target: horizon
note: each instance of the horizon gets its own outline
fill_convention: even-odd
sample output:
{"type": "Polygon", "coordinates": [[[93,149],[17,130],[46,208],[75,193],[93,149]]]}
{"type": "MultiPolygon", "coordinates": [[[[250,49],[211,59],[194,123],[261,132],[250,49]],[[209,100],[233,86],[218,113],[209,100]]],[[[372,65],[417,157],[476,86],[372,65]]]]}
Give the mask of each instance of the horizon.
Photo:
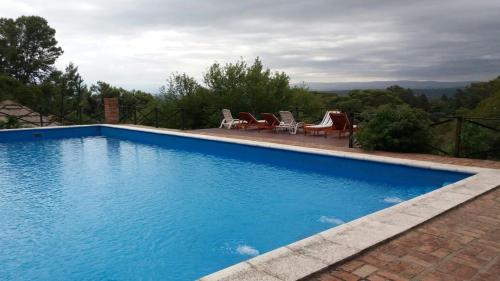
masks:
{"type": "Polygon", "coordinates": [[[104,4],[97,1],[52,1],[45,3],[34,0],[19,1],[0,0],[3,9],[0,13],[0,17],[16,18],[22,15],[37,15],[45,18],[56,31],[56,38],[65,52],[56,62],[56,67],[61,70],[70,62],[75,63],[88,86],[101,80],[118,87],[156,93],[171,73],[186,73],[201,82],[203,74],[214,61],[223,64],[244,60],[250,64],[255,57],[260,57],[265,66],[274,71],[284,71],[291,77],[291,84],[328,83],[367,83],[381,81],[432,81],[453,82],[486,81],[498,77],[500,66],[500,1],[485,0],[472,3],[466,1],[420,1],[416,3],[404,3],[389,1],[364,2],[360,4],[342,1],[276,1],[272,2],[260,1],[236,3],[231,1],[224,3],[181,1],[108,1],[104,4]]]}

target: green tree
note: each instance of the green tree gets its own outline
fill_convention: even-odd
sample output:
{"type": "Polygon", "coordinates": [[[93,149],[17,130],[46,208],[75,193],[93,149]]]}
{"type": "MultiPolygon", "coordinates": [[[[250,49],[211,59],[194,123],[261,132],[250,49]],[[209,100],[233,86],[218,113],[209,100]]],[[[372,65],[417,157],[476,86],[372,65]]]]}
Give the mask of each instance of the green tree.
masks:
{"type": "Polygon", "coordinates": [[[229,108],[235,111],[249,111],[255,114],[262,112],[275,112],[281,109],[289,103],[291,97],[289,83],[289,77],[284,73],[277,72],[273,73],[268,69],[265,68],[259,58],[256,58],[253,64],[249,66],[244,61],[240,61],[222,66],[215,62],[208,70],[204,77],[204,81],[209,91],[213,93],[215,98],[220,106],[229,108]]]}
{"type": "Polygon", "coordinates": [[[387,91],[395,94],[403,101],[412,107],[423,109],[423,110],[428,111],[430,108],[429,102],[427,96],[424,94],[419,94],[421,95],[415,94],[412,90],[408,88],[406,89],[401,87],[397,85],[394,85],[387,88],[387,91]]]}
{"type": "Polygon", "coordinates": [[[247,101],[245,94],[245,80],[247,64],[243,61],[239,61],[235,63],[230,63],[222,66],[218,63],[212,64],[204,76],[204,82],[207,87],[214,95],[217,100],[217,103],[222,105],[235,111],[249,111],[247,101]]]}
{"type": "Polygon", "coordinates": [[[26,85],[15,79],[11,77],[4,74],[0,73],[0,101],[9,99],[34,109],[37,109],[39,98],[42,94],[41,89],[35,85],[26,85]]]}
{"type": "Polygon", "coordinates": [[[357,140],[363,149],[372,150],[380,150],[406,152],[425,152],[431,138],[429,128],[430,121],[426,113],[418,109],[413,109],[406,105],[392,106],[387,104],[378,107],[368,119],[368,121],[363,123],[359,131],[356,135],[357,140]]]}
{"type": "Polygon", "coordinates": [[[195,95],[201,87],[195,79],[191,77],[184,73],[183,74],[175,73],[170,76],[167,80],[167,85],[160,88],[160,94],[164,96],[175,97],[181,98],[182,97],[195,95]]]}
{"type": "Polygon", "coordinates": [[[72,111],[75,115],[79,107],[86,104],[84,97],[88,95],[88,90],[81,76],[78,72],[78,67],[71,63],[69,63],[64,72],[56,70],[52,71],[51,74],[41,83],[44,89],[46,94],[42,99],[49,99],[50,101],[39,101],[44,104],[48,102],[50,105],[48,110],[53,113],[57,113],[63,116],[72,111]]]}
{"type": "Polygon", "coordinates": [[[354,90],[349,92],[347,96],[342,97],[338,97],[331,101],[330,108],[344,110],[342,111],[360,113],[368,110],[377,108],[379,106],[388,104],[391,105],[400,105],[404,103],[399,96],[395,93],[384,90],[354,90]]]}
{"type": "Polygon", "coordinates": [[[300,118],[301,121],[308,123],[312,123],[321,120],[323,112],[321,109],[325,106],[326,103],[323,99],[321,95],[311,92],[308,88],[303,85],[295,87],[291,88],[291,95],[290,108],[283,108],[284,110],[289,109],[294,113],[296,118],[300,118]],[[301,112],[295,112],[296,108],[301,112]]]}
{"type": "Polygon", "coordinates": [[[48,76],[53,69],[53,65],[58,57],[64,52],[57,44],[55,37],[55,30],[49,26],[47,22],[44,18],[37,16],[22,16],[16,19],[0,18],[0,72],[3,72],[25,83],[38,83],[48,76]]]}
{"type": "MultiPolygon", "coordinates": [[[[486,128],[473,123],[466,122],[463,127],[462,146],[462,156],[469,157],[476,157],[494,159],[500,159],[500,132],[486,128]]],[[[500,121],[493,119],[494,118],[500,118],[500,89],[487,98],[482,100],[475,108],[466,114],[467,116],[476,117],[493,118],[490,120],[473,120],[479,123],[498,130],[500,130],[500,121]]]]}
{"type": "Polygon", "coordinates": [[[192,77],[186,74],[174,73],[167,80],[167,85],[160,88],[160,93],[162,102],[160,106],[161,112],[161,124],[165,124],[169,126],[189,128],[197,128],[212,127],[216,125],[219,120],[220,113],[214,93],[204,88],[192,77]]]}

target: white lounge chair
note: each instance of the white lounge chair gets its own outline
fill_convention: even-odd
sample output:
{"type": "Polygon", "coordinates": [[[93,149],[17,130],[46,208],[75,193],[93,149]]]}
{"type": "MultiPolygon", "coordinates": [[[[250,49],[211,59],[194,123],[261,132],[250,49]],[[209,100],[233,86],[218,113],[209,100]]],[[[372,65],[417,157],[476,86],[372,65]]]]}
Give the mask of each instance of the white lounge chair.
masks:
{"type": "Polygon", "coordinates": [[[287,131],[291,134],[296,134],[299,127],[300,127],[304,124],[296,122],[293,115],[290,111],[281,111],[279,112],[281,120],[280,124],[275,128],[279,130],[287,131]]]}
{"type": "Polygon", "coordinates": [[[232,116],[231,111],[228,109],[222,109],[223,118],[219,127],[219,128],[223,128],[224,127],[227,129],[231,129],[238,126],[239,125],[244,123],[244,121],[238,119],[234,119],[232,116]]]}
{"type": "Polygon", "coordinates": [[[333,121],[330,116],[330,113],[340,113],[340,111],[327,111],[324,116],[323,120],[318,124],[314,125],[304,125],[304,134],[307,134],[307,132],[313,132],[319,134],[319,132],[323,132],[326,138],[328,132],[334,131],[333,130],[333,121]]]}

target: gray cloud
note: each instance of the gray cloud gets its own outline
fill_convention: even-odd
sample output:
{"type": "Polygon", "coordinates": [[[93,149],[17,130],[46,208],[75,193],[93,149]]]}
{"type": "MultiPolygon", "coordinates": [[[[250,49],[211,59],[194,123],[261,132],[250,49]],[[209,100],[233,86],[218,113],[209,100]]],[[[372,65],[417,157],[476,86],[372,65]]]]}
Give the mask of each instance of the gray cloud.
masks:
{"type": "Polygon", "coordinates": [[[57,64],[61,68],[70,61],[76,62],[88,82],[92,83],[99,79],[121,86],[155,91],[169,74],[176,71],[185,72],[199,79],[208,66],[215,61],[223,63],[243,58],[250,61],[259,55],[269,68],[288,72],[294,82],[327,82],[385,80],[477,80],[488,79],[500,74],[500,0],[471,1],[467,0],[413,1],[387,0],[344,1],[320,0],[303,1],[261,0],[238,1],[216,0],[199,1],[191,0],[78,1],[0,0],[1,17],[16,17],[23,14],[36,14],[45,17],[57,31],[57,37],[65,52],[57,64]]]}

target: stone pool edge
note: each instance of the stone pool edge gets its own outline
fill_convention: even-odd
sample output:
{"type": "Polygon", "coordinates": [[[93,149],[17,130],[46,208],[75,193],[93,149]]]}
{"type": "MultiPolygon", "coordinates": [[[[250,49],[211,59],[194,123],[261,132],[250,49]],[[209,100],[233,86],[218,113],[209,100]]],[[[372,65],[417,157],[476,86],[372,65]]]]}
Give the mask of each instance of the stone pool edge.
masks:
{"type": "MultiPolygon", "coordinates": [[[[365,155],[358,153],[335,151],[264,142],[213,136],[148,128],[142,128],[124,125],[114,125],[101,124],[89,126],[98,126],[201,139],[300,152],[409,166],[431,169],[454,171],[474,174],[472,176],[393,206],[362,217],[345,224],[332,228],[234,265],[198,279],[202,281],[227,280],[297,280],[326,269],[333,265],[360,254],[366,250],[407,231],[445,212],[471,200],[499,186],[500,182],[499,171],[494,169],[472,167],[371,155],[365,155]]],[[[41,129],[53,129],[78,126],[62,126],[58,127],[29,128],[32,130],[41,129]]]]}

